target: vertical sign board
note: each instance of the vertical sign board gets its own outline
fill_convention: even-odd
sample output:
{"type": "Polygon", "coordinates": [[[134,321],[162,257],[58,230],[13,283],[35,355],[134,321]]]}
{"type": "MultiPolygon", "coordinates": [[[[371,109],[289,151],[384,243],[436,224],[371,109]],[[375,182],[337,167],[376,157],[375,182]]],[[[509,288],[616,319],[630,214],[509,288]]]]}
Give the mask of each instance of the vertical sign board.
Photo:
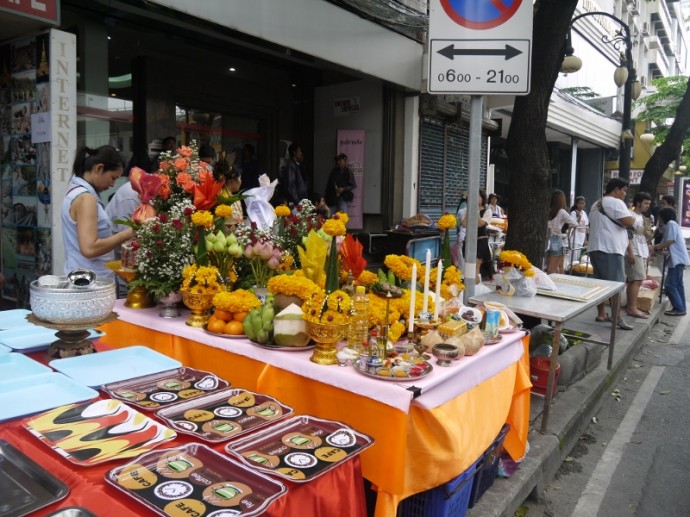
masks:
{"type": "Polygon", "coordinates": [[[681,227],[686,228],[690,228],[690,178],[683,178],[681,185],[681,198],[679,204],[679,216],[678,221],[681,227]]]}
{"type": "Polygon", "coordinates": [[[337,154],[343,153],[348,156],[348,161],[347,166],[353,173],[357,186],[354,190],[354,199],[349,205],[348,214],[350,219],[348,224],[348,228],[355,229],[363,229],[363,197],[364,183],[365,161],[365,130],[361,129],[355,129],[353,130],[337,130],[337,154]]]}
{"type": "Polygon", "coordinates": [[[533,0],[430,0],[429,41],[429,57],[428,92],[439,94],[450,93],[479,95],[502,94],[525,95],[530,91],[533,0]]]}

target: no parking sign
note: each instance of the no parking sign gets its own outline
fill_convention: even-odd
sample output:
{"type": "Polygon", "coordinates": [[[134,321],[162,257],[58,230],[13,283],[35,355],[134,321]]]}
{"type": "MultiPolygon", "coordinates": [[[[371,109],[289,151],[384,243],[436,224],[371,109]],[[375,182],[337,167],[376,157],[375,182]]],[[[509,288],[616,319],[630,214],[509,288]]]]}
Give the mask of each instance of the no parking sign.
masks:
{"type": "Polygon", "coordinates": [[[430,0],[429,42],[429,66],[428,89],[430,93],[495,94],[509,94],[524,95],[529,92],[530,84],[532,29],[532,0],[430,0]]]}

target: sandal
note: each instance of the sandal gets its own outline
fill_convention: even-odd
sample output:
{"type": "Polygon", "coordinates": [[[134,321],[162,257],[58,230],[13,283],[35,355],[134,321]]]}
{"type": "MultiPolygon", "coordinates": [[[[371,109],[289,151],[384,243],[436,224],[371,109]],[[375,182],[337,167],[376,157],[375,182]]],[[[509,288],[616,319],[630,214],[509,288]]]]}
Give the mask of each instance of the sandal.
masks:
{"type": "Polygon", "coordinates": [[[634,313],[628,313],[626,314],[630,317],[641,319],[647,319],[649,318],[648,315],[647,315],[642,312],[636,314],[634,313]]]}
{"type": "Polygon", "coordinates": [[[608,314],[606,317],[602,318],[601,319],[598,315],[595,319],[596,322],[612,322],[612,320],[610,316],[608,314]]]}

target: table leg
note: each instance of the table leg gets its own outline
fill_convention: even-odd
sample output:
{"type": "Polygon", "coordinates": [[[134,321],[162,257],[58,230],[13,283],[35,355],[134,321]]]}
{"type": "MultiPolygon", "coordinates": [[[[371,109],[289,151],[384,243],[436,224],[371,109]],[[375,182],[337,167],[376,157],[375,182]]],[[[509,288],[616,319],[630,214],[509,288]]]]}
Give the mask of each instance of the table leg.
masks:
{"type": "Polygon", "coordinates": [[[659,288],[660,291],[659,296],[659,303],[661,304],[663,296],[664,288],[665,275],[668,257],[668,255],[664,253],[663,260],[661,280],[659,288]]]}
{"type": "Polygon", "coordinates": [[[620,307],[620,291],[611,298],[612,313],[611,318],[611,326],[609,347],[609,351],[607,363],[607,370],[611,370],[616,336],[616,330],[617,326],[620,307]]]}
{"type": "Polygon", "coordinates": [[[550,366],[544,403],[540,433],[544,434],[547,432],[551,401],[557,366],[561,335],[563,324],[562,322],[555,322],[552,346],[552,351],[550,359],[550,366]]]}

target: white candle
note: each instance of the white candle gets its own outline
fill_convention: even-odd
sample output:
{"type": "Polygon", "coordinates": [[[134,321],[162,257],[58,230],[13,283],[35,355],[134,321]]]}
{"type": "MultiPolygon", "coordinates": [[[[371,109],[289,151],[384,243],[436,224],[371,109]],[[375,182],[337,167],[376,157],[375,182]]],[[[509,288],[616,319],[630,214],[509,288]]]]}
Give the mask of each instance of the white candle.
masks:
{"type": "Polygon", "coordinates": [[[431,250],[427,248],[425,267],[425,275],[423,297],[423,307],[422,312],[427,314],[428,310],[428,305],[429,285],[431,265],[431,250]]]}
{"type": "Polygon", "coordinates": [[[433,316],[434,321],[438,319],[439,311],[439,307],[441,303],[441,288],[443,267],[443,263],[440,259],[437,266],[436,288],[435,293],[435,304],[433,316]]]}
{"type": "Polygon", "coordinates": [[[413,263],[412,269],[412,273],[410,287],[410,304],[408,322],[408,332],[411,333],[413,332],[414,319],[415,315],[416,291],[417,275],[417,268],[416,263],[413,263]]]}

